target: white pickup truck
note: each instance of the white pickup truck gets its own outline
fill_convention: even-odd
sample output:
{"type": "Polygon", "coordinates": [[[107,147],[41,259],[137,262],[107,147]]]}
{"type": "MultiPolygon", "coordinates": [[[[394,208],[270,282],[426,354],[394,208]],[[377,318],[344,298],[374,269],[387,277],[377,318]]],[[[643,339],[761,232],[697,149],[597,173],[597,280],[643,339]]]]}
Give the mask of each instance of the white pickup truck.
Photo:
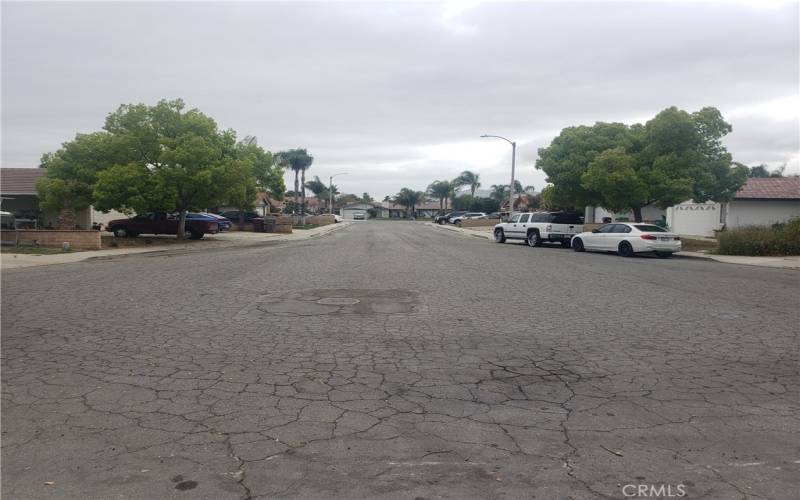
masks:
{"type": "Polygon", "coordinates": [[[561,243],[564,247],[569,248],[571,239],[574,235],[583,231],[583,219],[579,214],[567,212],[533,212],[531,213],[516,213],[512,215],[509,221],[495,225],[494,232],[494,240],[499,243],[503,243],[508,239],[515,239],[524,240],[529,246],[534,247],[540,246],[543,241],[561,243]]]}

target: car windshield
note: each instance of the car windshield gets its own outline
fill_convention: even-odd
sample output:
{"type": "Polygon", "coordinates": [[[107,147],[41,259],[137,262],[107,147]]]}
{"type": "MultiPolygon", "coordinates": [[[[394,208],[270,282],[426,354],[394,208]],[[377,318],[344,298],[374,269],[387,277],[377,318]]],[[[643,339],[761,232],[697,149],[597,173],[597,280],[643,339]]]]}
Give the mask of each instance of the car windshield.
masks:
{"type": "Polygon", "coordinates": [[[644,225],[638,224],[633,226],[641,232],[666,232],[666,230],[658,226],[654,225],[644,225]]]}

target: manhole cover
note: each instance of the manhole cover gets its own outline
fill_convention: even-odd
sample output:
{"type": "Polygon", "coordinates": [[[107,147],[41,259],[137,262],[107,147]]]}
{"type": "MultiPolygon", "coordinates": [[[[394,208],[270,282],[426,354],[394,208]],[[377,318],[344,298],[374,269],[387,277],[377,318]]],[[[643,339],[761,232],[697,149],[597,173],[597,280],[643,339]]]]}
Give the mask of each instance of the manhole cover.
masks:
{"type": "Polygon", "coordinates": [[[360,302],[358,299],[342,297],[331,297],[317,300],[316,302],[320,304],[327,305],[337,305],[341,306],[350,305],[354,305],[360,302]]]}

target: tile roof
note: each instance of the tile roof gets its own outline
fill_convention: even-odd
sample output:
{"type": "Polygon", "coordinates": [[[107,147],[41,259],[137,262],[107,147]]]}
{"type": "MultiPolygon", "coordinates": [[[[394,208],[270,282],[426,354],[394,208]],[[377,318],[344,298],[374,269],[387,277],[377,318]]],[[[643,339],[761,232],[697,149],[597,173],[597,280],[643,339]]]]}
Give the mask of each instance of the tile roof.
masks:
{"type": "Polygon", "coordinates": [[[777,200],[796,199],[800,199],[800,177],[785,177],[781,178],[748,178],[746,184],[735,194],[735,199],[773,199],[777,200]]]}
{"type": "Polygon", "coordinates": [[[37,195],[36,184],[37,180],[47,172],[42,168],[0,168],[0,193],[10,195],[14,194],[19,195],[37,195]]]}

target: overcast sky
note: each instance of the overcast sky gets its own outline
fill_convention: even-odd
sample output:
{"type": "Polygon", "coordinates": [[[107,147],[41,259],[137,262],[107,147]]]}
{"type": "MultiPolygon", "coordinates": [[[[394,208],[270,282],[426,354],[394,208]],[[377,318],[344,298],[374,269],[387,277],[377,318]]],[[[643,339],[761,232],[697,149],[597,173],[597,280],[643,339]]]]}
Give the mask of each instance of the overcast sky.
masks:
{"type": "Polygon", "coordinates": [[[522,3],[470,2],[412,3],[2,3],[2,167],[38,166],[40,156],[80,133],[99,130],[106,115],[122,103],[153,103],[162,98],[182,98],[240,135],[256,135],[260,145],[273,151],[304,146],[316,159],[307,176],[349,172],[335,181],[341,190],[381,198],[404,187],[423,189],[433,180],[452,178],[465,168],[479,173],[484,186],[509,182],[510,146],[503,141],[478,138],[483,133],[502,135],[518,142],[517,178],[540,189],[545,185],[543,173],[533,169],[538,147],[546,146],[563,127],[602,121],[643,122],[672,104],[688,111],[715,105],[734,127],[726,142],[735,160],[750,164],[788,165],[789,172],[800,173],[800,127],[798,2],[522,3]]]}

